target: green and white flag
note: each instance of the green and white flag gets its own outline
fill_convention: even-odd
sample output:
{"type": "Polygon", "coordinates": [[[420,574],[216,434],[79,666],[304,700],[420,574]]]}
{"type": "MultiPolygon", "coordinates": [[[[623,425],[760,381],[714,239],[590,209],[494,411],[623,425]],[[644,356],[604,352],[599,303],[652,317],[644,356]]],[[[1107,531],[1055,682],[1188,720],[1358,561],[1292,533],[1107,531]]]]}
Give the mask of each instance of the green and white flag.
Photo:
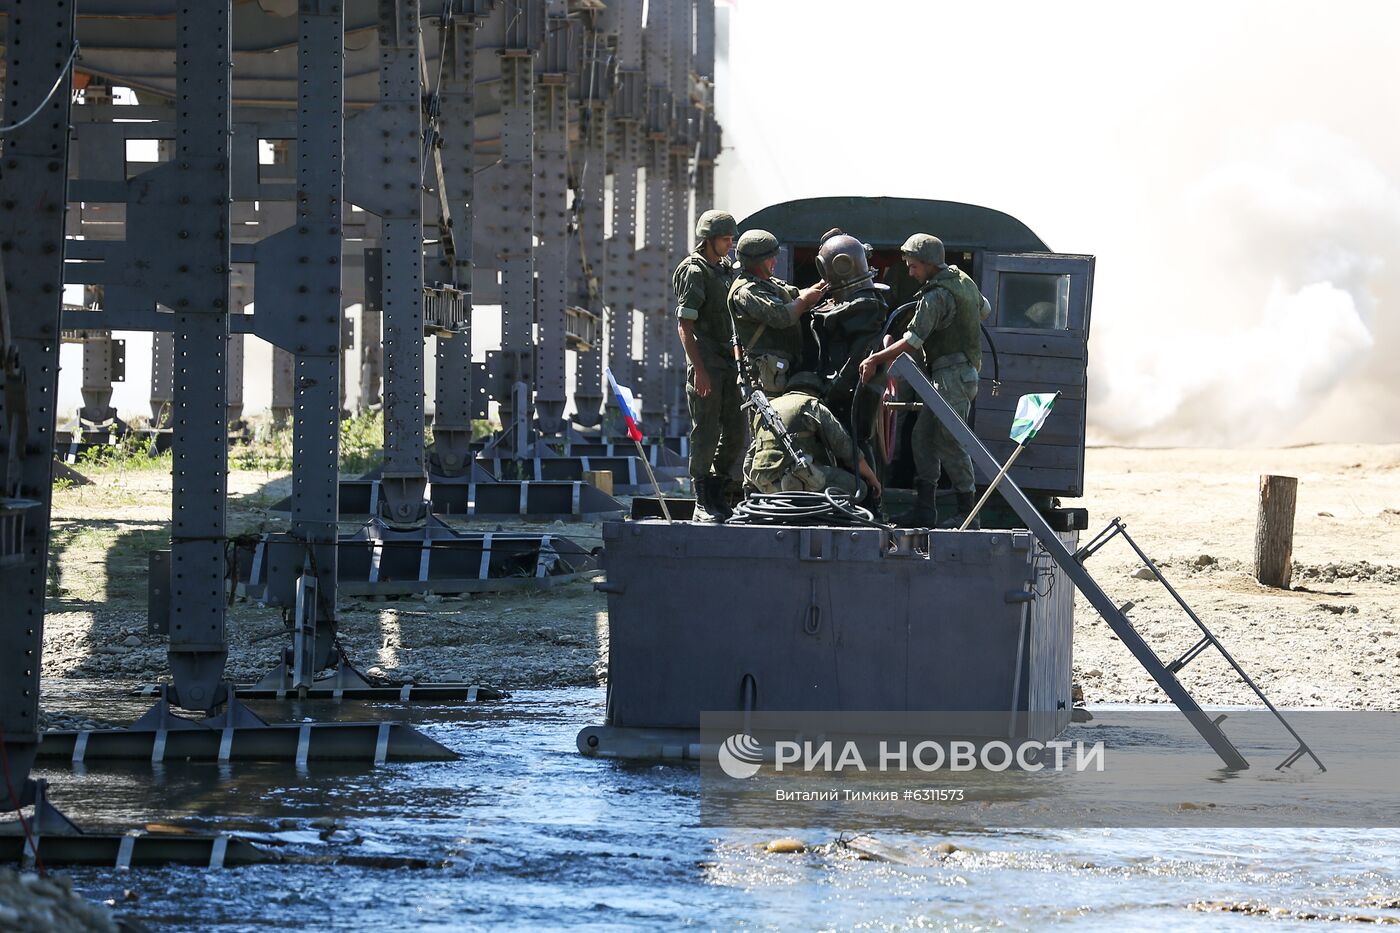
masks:
{"type": "Polygon", "coordinates": [[[1061,393],[1026,394],[1020,397],[1010,431],[1009,437],[1019,445],[1023,445],[1033,439],[1042,426],[1052,410],[1055,402],[1061,393]]]}

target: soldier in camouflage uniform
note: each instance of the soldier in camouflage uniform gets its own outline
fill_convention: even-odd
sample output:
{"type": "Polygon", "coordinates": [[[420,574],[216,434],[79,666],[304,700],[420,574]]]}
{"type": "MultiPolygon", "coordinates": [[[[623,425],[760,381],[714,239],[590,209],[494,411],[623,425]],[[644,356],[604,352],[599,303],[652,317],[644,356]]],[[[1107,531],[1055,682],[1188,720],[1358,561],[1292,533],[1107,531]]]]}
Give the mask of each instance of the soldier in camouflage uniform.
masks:
{"type": "Polygon", "coordinates": [[[739,238],[736,250],[741,270],[728,291],[728,305],[739,342],[762,389],[770,395],[782,392],[801,357],[803,348],[802,317],[820,301],[826,290],[823,282],[801,291],[774,276],[779,246],[777,239],[765,230],[749,230],[739,238]]]}
{"type": "MultiPolygon", "coordinates": [[[[883,350],[868,357],[861,365],[861,378],[867,380],[905,351],[922,351],[931,382],[965,421],[978,391],[981,360],[980,322],[990,313],[990,305],[967,274],[946,262],[943,244],[936,236],[915,233],[903,244],[902,253],[911,275],[920,283],[917,308],[905,334],[883,350]]],[[[896,519],[900,525],[924,527],[958,527],[975,506],[975,485],[971,457],[931,411],[924,410],[917,417],[911,443],[917,474],[917,507],[896,519]],[[936,507],[936,488],[941,470],[946,471],[957,497],[958,514],[938,525],[936,507]]]]}
{"type": "Polygon", "coordinates": [[[797,449],[808,457],[811,466],[801,470],[796,469],[781,440],[756,417],[754,427],[754,441],[745,459],[744,472],[746,487],[765,493],[784,491],[819,491],[834,487],[854,496],[857,490],[857,470],[875,495],[879,494],[878,480],[842,425],[821,400],[823,381],[816,373],[802,372],[790,378],[786,392],[772,400],[772,404],[797,449]]]}
{"type": "Polygon", "coordinates": [[[687,398],[691,421],[689,465],[697,501],[697,518],[722,521],[729,512],[722,493],[726,477],[744,452],[746,429],[741,411],[735,366],[730,345],[731,327],[726,298],[733,278],[727,257],[738,228],[732,215],[721,211],[706,211],[696,224],[697,248],[676,267],[672,282],[677,301],[677,327],[687,359],[687,398]]]}

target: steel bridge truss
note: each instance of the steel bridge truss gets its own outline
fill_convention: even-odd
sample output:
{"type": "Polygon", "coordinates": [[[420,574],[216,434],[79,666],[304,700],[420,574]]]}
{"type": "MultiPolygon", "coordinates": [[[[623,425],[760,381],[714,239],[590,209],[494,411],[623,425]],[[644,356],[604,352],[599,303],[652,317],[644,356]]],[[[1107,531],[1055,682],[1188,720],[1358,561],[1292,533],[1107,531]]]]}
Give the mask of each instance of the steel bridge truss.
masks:
{"type": "MultiPolygon", "coordinates": [[[[292,644],[258,689],[278,694],[321,691],[334,670],[336,698],[414,692],[350,678],[335,643],[338,594],[473,590],[557,582],[590,572],[594,555],[560,536],[472,532],[438,520],[500,515],[594,519],[622,508],[585,481],[585,470],[612,469],[622,492],[643,490],[635,449],[613,448],[604,431],[603,362],[640,390],[652,443],[644,454],[665,478],[677,475],[684,423],[684,360],[669,335],[668,271],[689,248],[690,214],[710,208],[720,132],[713,118],[714,0],[651,0],[645,24],[641,0],[220,0],[180,5],[140,0],[8,0],[0,6],[5,71],[0,172],[0,586],[7,609],[0,621],[0,739],[16,794],[0,786],[0,811],[43,796],[28,774],[39,747],[38,699],[53,462],[128,433],[112,404],[113,385],[126,379],[125,331],[152,332],[149,445],[172,453],[171,548],[152,557],[153,625],[168,632],[170,681],[150,714],[114,736],[64,738],[49,750],[73,761],[112,756],[239,757],[441,756],[446,750],[408,730],[316,724],[285,737],[244,710],[225,674],[227,589],[236,583],[292,610],[292,644]],[[229,445],[242,429],[245,335],[273,345],[273,415],[293,430],[290,528],[259,542],[231,581],[226,507],[229,445]],[[340,482],[338,422],[347,409],[345,352],[354,347],[360,372],[359,408],[383,408],[384,466],[372,476],[340,482]],[[57,434],[58,350],[65,341],[82,343],[82,403],[76,431],[57,434]],[[476,363],[470,349],[474,307],[500,307],[502,343],[476,363]],[[426,421],[426,337],[436,337],[432,444],[426,421]],[[505,430],[482,446],[471,430],[495,406],[505,430]],[[369,516],[360,532],[343,534],[343,512],[369,516]],[[82,286],[82,301],[64,305],[64,286],[82,286]],[[646,210],[646,242],[637,245],[638,210],[646,210]],[[175,715],[175,708],[212,715],[200,721],[175,715]],[[345,313],[361,305],[358,331],[345,313]],[[634,326],[644,352],[634,360],[634,326]]],[[[455,696],[460,685],[438,685],[431,698],[455,696]]]]}

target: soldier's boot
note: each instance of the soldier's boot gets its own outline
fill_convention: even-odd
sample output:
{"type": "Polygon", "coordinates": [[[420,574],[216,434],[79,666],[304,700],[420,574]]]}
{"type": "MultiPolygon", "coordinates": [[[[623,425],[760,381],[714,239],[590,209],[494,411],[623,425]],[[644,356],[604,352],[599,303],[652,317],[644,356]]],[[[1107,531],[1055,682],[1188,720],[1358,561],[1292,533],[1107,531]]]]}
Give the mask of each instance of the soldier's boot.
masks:
{"type": "MultiPolygon", "coordinates": [[[[949,528],[958,529],[976,506],[976,497],[975,492],[956,492],[957,512],[950,518],[938,524],[938,528],[949,528]]],[[[974,519],[968,526],[968,530],[980,530],[980,522],[974,519]]]]}
{"type": "Polygon", "coordinates": [[[695,517],[695,521],[723,523],[729,513],[723,498],[723,479],[713,474],[696,481],[696,489],[697,507],[695,517]]]}
{"type": "Polygon", "coordinates": [[[916,480],[916,503],[913,509],[894,518],[894,524],[901,527],[933,528],[937,523],[936,495],[937,491],[936,484],[921,480],[916,480]]]}
{"type": "Polygon", "coordinates": [[[739,482],[727,476],[717,477],[715,500],[716,507],[720,510],[724,521],[728,521],[733,515],[733,503],[745,497],[743,485],[739,482]]]}
{"type": "Polygon", "coordinates": [[[698,477],[692,479],[692,489],[695,501],[693,520],[697,522],[712,521],[708,477],[698,477]]]}

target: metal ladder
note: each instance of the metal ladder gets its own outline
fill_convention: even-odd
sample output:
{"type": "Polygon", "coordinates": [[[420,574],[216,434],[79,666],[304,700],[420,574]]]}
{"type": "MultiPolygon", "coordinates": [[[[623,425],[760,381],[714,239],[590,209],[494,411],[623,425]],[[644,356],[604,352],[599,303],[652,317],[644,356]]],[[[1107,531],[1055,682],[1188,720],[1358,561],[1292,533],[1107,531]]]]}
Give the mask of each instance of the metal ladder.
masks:
{"type": "MultiPolygon", "coordinates": [[[[1210,718],[1175,675],[1208,646],[1216,647],[1299,743],[1299,748],[1277,767],[1289,767],[1306,753],[1323,768],[1319,759],[1166,581],[1131,539],[1117,519],[1086,547],[1072,553],[1017,485],[1007,476],[998,488],[1003,498],[1130,651],[1230,770],[1248,769],[1251,765],[1219,727],[1225,716],[1210,718]],[[1164,664],[1131,623],[1125,611],[1132,605],[1118,606],[1084,567],[1082,561],[1118,533],[1125,537],[1202,630],[1203,638],[1170,665],[1164,664]]],[[[889,368],[892,375],[905,379],[924,403],[965,448],[985,478],[998,475],[1002,467],[952,407],[946,402],[912,358],[903,353],[889,368]]]]}
{"type": "MultiPolygon", "coordinates": [[[[1114,517],[1105,528],[1088,543],[1075,552],[1074,558],[1081,564],[1116,537],[1122,537],[1201,632],[1202,637],[1174,660],[1164,665],[1166,671],[1175,676],[1209,647],[1214,647],[1265,706],[1298,743],[1297,749],[1276,766],[1275,771],[1290,767],[1305,755],[1311,757],[1321,771],[1327,770],[1319,758],[1255,682],[1165,577],[1158,567],[1128,533],[1126,526],[1119,517],[1114,517]]],[[[1126,613],[1133,603],[1128,603],[1118,609],[1127,621],[1126,613]]],[[[1225,719],[1223,715],[1216,720],[1225,719]]]]}

